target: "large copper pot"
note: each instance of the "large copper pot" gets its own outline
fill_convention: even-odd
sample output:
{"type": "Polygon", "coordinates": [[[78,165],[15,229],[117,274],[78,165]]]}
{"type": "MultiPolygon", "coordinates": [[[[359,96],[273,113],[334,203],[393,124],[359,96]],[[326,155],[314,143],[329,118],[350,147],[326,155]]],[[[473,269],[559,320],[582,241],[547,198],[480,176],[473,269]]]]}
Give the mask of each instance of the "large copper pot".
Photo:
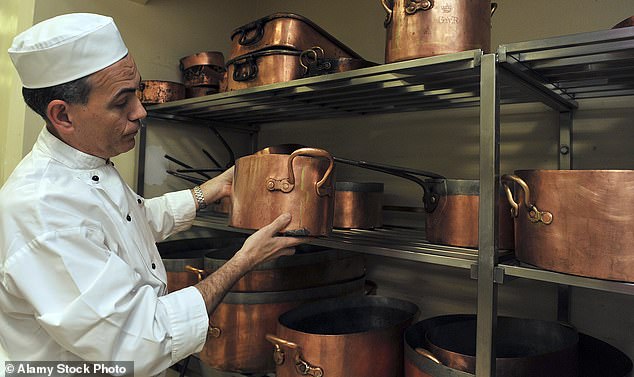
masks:
{"type": "Polygon", "coordinates": [[[474,49],[480,49],[490,53],[491,37],[491,17],[497,5],[489,0],[380,0],[387,13],[385,24],[387,31],[385,58],[386,63],[457,52],[474,49]]]}
{"type": "Polygon", "coordinates": [[[335,187],[335,205],[333,225],[335,228],[348,229],[356,228],[359,229],[371,229],[382,226],[383,183],[371,182],[336,182],[335,187]]]}
{"type": "MultiPolygon", "coordinates": [[[[463,338],[475,345],[475,315],[464,315],[459,314],[439,316],[427,319],[410,326],[405,332],[405,377],[473,377],[473,373],[465,372],[463,367],[453,368],[442,364],[440,359],[426,349],[428,332],[433,331],[437,328],[457,323],[470,323],[469,335],[463,332],[449,335],[452,339],[463,338]]],[[[577,333],[578,339],[576,346],[578,357],[565,362],[577,364],[571,368],[578,372],[578,377],[627,377],[632,369],[632,361],[622,352],[609,344],[582,333],[577,333]]],[[[500,317],[504,326],[510,325],[514,333],[510,336],[500,335],[496,349],[502,348],[500,352],[506,352],[510,347],[509,342],[525,342],[526,340],[516,339],[519,334],[515,329],[523,333],[529,332],[528,337],[535,340],[539,334],[533,330],[539,330],[541,336],[561,336],[561,340],[567,338],[570,345],[576,340],[569,327],[552,322],[500,317]],[[545,334],[540,332],[548,329],[545,334]],[[546,323],[546,327],[541,326],[546,323]]],[[[517,358],[502,358],[498,356],[496,360],[497,376],[505,377],[514,376],[564,376],[569,375],[570,371],[565,370],[560,374],[555,374],[562,367],[561,360],[553,360],[550,353],[545,359],[537,358],[527,358],[528,364],[520,364],[517,358]],[[509,366],[515,362],[513,370],[502,370],[501,365],[509,366]],[[544,369],[537,372],[533,369],[540,364],[544,369]],[[553,361],[550,366],[543,363],[549,360],[553,361]]],[[[544,351],[546,344],[540,340],[540,344],[531,349],[544,351]]],[[[565,347],[565,341],[560,344],[565,347]]]]}
{"type": "Polygon", "coordinates": [[[361,58],[358,54],[311,21],[304,17],[296,14],[279,12],[269,15],[235,29],[231,35],[232,42],[230,55],[231,59],[257,51],[272,49],[282,49],[298,51],[303,51],[318,46],[322,48],[326,56],[331,58],[344,57],[361,58]]]}
{"type": "MultiPolygon", "coordinates": [[[[364,275],[365,271],[365,265],[363,256],[356,253],[350,253],[340,250],[329,249],[306,245],[299,245],[293,255],[280,257],[272,261],[262,263],[247,273],[230,289],[234,292],[286,291],[327,285],[335,282],[351,280],[364,275]]],[[[234,255],[238,248],[234,247],[229,247],[208,252],[204,258],[204,268],[206,274],[210,274],[217,270],[229,260],[234,255]]]]}
{"type": "Polygon", "coordinates": [[[157,243],[157,247],[162,259],[167,275],[167,288],[169,293],[198,283],[203,278],[204,272],[204,256],[214,250],[219,250],[229,247],[234,248],[239,248],[244,241],[244,237],[232,236],[231,237],[203,238],[194,238],[168,241],[157,243]]]}
{"type": "Polygon", "coordinates": [[[274,345],[274,357],[277,377],[295,377],[301,375],[320,377],[401,377],[403,372],[403,332],[417,314],[419,308],[409,301],[377,296],[359,296],[325,300],[303,305],[280,315],[276,333],[267,335],[267,339],[274,345]]]}
{"type": "MultiPolygon", "coordinates": [[[[442,180],[429,180],[425,182],[430,185],[430,192],[438,195],[438,204],[427,211],[426,220],[426,239],[433,243],[472,248],[477,248],[479,239],[478,234],[480,180],[444,179],[442,180]]],[[[499,220],[498,227],[499,231],[498,246],[502,249],[514,249],[514,239],[513,220],[510,214],[511,207],[506,199],[501,196],[498,208],[499,220]]]]}
{"type": "Polygon", "coordinates": [[[293,216],[290,224],[281,232],[291,235],[316,236],[327,235],[332,231],[334,200],[333,177],[334,162],[332,157],[327,151],[314,148],[300,148],[289,154],[272,154],[258,153],[240,158],[236,160],[232,190],[232,204],[229,220],[229,225],[237,228],[258,229],[270,223],[282,213],[289,213],[293,216]]]}
{"type": "MultiPolygon", "coordinates": [[[[574,328],[557,322],[509,317],[498,317],[495,342],[496,356],[496,377],[575,377],[579,376],[578,347],[579,336],[574,328]]],[[[406,330],[405,342],[415,350],[418,356],[432,360],[436,363],[451,369],[475,374],[476,315],[452,315],[438,317],[425,325],[417,324],[406,330]]],[[[419,376],[416,368],[412,368],[414,361],[407,357],[411,366],[406,367],[408,377],[419,376]]]]}
{"type": "Polygon", "coordinates": [[[266,334],[275,333],[278,317],[282,314],[304,303],[328,298],[352,295],[362,295],[364,290],[364,283],[365,277],[361,277],[343,282],[338,282],[323,286],[292,290],[268,292],[229,292],[210,317],[208,335],[203,349],[199,355],[202,362],[215,369],[225,371],[243,373],[264,373],[271,372],[276,368],[271,355],[272,346],[265,339],[266,334]]]}
{"type": "Polygon", "coordinates": [[[506,175],[502,177],[508,191],[508,198],[515,214],[515,250],[517,258],[522,262],[549,270],[589,277],[621,281],[634,282],[634,233],[631,228],[634,223],[634,212],[629,207],[634,201],[634,170],[521,170],[512,175],[506,175]],[[509,185],[515,183],[517,200],[512,197],[509,185]]]}

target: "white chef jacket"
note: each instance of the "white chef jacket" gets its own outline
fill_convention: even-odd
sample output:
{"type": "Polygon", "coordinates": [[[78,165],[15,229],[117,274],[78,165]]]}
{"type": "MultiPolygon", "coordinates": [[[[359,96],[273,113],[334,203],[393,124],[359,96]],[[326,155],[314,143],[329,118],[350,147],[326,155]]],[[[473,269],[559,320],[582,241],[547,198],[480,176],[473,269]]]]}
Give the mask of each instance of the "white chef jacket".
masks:
{"type": "Polygon", "coordinates": [[[161,374],[169,366],[190,354],[201,350],[205,341],[208,324],[208,317],[202,295],[193,286],[166,295],[166,273],[155,243],[175,232],[189,228],[195,216],[195,205],[189,189],[147,200],[135,194],[123,181],[111,162],[81,152],[62,142],[44,128],[33,148],[14,171],[0,191],[0,344],[6,351],[10,360],[95,361],[134,361],[136,377],[161,374]]]}

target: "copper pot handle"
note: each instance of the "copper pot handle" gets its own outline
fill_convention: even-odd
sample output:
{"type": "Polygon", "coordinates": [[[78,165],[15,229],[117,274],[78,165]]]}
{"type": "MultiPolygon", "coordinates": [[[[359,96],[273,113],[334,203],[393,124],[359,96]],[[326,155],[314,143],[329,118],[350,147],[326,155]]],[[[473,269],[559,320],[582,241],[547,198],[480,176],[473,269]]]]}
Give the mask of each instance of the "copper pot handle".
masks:
{"type": "Polygon", "coordinates": [[[265,335],[266,340],[273,344],[275,348],[273,356],[276,365],[282,365],[285,360],[285,354],[282,348],[282,346],[294,351],[293,361],[295,364],[295,369],[298,374],[303,376],[322,377],[323,375],[323,368],[311,366],[307,361],[303,360],[301,353],[301,347],[295,343],[283,339],[270,334],[265,335]]]}
{"type": "Polygon", "coordinates": [[[534,223],[540,222],[546,225],[552,224],[553,218],[553,214],[547,211],[540,211],[535,205],[531,203],[530,192],[528,184],[518,176],[514,175],[503,175],[501,178],[507,198],[511,206],[511,212],[514,217],[519,216],[519,204],[514,201],[513,196],[507,182],[515,182],[521,187],[524,192],[524,206],[526,207],[529,220],[534,223]]]}
{"type": "Polygon", "coordinates": [[[412,15],[419,11],[426,11],[432,9],[434,6],[434,0],[407,0],[405,4],[405,14],[412,15]]]}
{"type": "Polygon", "coordinates": [[[438,364],[442,365],[441,361],[436,357],[429,351],[425,349],[420,347],[417,347],[416,346],[415,351],[422,356],[427,358],[432,361],[438,364]]]}
{"type": "Polygon", "coordinates": [[[210,320],[208,328],[208,335],[214,338],[219,338],[222,332],[220,328],[213,325],[210,320]]]}
{"type": "Polygon", "coordinates": [[[389,6],[388,1],[389,0],[380,0],[381,2],[381,4],[387,13],[386,15],[386,19],[384,21],[384,27],[388,27],[386,26],[391,22],[393,15],[393,11],[391,7],[389,6]]]}
{"type": "Polygon", "coordinates": [[[190,265],[187,265],[183,268],[186,270],[195,274],[197,274],[198,280],[199,282],[203,280],[205,271],[194,267],[190,265]]]}
{"type": "Polygon", "coordinates": [[[332,64],[325,59],[325,54],[324,49],[318,46],[314,46],[309,49],[305,50],[300,53],[299,60],[300,64],[304,70],[304,76],[308,75],[310,71],[310,66],[314,67],[319,72],[327,73],[332,67],[332,64]]]}
{"type": "Polygon", "coordinates": [[[288,165],[288,178],[277,180],[273,178],[269,178],[266,183],[268,191],[272,191],[279,190],[285,193],[291,192],[294,188],[295,182],[295,178],[293,168],[293,160],[298,156],[319,157],[329,159],[329,166],[323,177],[315,185],[315,189],[318,196],[328,196],[332,195],[332,189],[326,188],[323,187],[330,176],[334,166],[334,159],[327,151],[316,148],[301,148],[296,150],[289,156],[288,165]]]}

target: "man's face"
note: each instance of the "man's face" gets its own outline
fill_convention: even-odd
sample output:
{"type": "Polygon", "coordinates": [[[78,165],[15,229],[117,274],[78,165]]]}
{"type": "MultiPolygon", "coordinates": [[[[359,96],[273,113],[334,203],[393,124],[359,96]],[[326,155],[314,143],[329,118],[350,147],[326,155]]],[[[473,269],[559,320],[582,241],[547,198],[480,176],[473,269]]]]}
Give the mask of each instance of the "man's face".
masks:
{"type": "Polygon", "coordinates": [[[141,78],[131,56],[128,55],[116,63],[92,75],[89,80],[92,87],[87,104],[74,104],[70,105],[68,114],[73,123],[74,129],[72,140],[72,145],[83,152],[106,159],[110,158],[133,149],[135,143],[134,139],[140,127],[139,119],[144,118],[147,114],[136,95],[135,90],[139,88],[141,78]]]}

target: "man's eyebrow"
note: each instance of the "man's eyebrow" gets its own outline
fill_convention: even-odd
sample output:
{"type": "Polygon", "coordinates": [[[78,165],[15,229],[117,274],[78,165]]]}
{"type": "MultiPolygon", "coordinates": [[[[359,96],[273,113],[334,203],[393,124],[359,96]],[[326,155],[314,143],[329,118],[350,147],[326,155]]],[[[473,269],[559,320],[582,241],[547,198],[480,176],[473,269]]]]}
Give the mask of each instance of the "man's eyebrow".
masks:
{"type": "Polygon", "coordinates": [[[139,89],[137,88],[131,87],[127,87],[119,90],[118,90],[112,98],[115,99],[116,99],[121,96],[127,94],[131,92],[137,92],[135,91],[139,89]]]}

